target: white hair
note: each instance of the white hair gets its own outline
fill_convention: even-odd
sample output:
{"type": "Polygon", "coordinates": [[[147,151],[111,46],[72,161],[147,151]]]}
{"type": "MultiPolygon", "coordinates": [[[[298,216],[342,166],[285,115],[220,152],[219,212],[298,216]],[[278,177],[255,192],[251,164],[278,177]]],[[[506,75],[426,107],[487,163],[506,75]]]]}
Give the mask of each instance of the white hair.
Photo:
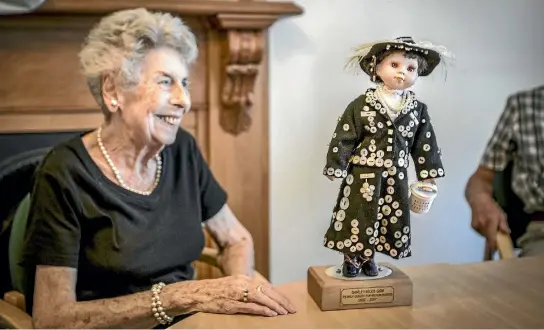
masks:
{"type": "Polygon", "coordinates": [[[187,65],[193,64],[199,54],[195,36],[184,22],[179,18],[167,13],[150,12],[142,8],[118,11],[102,19],[90,32],[79,55],[81,66],[92,94],[104,112],[108,113],[103,101],[101,84],[102,78],[105,74],[114,74],[120,83],[127,87],[136,85],[139,79],[140,67],[141,62],[150,50],[161,47],[167,47],[176,50],[187,65]]]}

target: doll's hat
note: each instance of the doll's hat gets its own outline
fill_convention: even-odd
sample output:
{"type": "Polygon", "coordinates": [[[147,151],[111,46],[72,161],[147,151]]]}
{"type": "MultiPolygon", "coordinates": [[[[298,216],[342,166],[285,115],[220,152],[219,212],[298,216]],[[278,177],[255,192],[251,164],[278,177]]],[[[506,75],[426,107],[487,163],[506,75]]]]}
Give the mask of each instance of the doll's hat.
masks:
{"type": "Polygon", "coordinates": [[[392,48],[401,51],[408,51],[416,53],[425,58],[428,64],[424,71],[420,73],[420,76],[426,76],[432,73],[433,71],[444,58],[453,58],[453,55],[443,46],[434,45],[430,42],[422,41],[416,43],[413,38],[408,36],[409,37],[399,37],[392,40],[388,40],[380,41],[364,44],[356,48],[354,53],[347,64],[352,66],[358,64],[363,71],[370,76],[374,76],[374,57],[383,51],[389,50],[392,48]]]}

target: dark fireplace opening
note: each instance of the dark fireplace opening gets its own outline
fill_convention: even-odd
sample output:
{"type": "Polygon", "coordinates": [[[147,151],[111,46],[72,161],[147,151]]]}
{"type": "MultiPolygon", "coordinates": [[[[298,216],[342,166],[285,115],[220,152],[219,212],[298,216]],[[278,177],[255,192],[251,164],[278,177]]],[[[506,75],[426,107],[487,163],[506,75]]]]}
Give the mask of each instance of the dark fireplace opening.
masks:
{"type": "Polygon", "coordinates": [[[19,203],[32,188],[32,175],[37,164],[36,159],[40,158],[48,149],[83,132],[80,131],[72,131],[70,132],[18,133],[8,134],[0,134],[0,270],[0,291],[1,297],[7,291],[12,290],[9,257],[9,241],[14,211],[19,203]]]}
{"type": "Polygon", "coordinates": [[[0,134],[0,162],[1,162],[9,158],[24,152],[47,147],[52,147],[59,143],[83,132],[77,131],[72,131],[70,132],[22,133],[0,134]]]}

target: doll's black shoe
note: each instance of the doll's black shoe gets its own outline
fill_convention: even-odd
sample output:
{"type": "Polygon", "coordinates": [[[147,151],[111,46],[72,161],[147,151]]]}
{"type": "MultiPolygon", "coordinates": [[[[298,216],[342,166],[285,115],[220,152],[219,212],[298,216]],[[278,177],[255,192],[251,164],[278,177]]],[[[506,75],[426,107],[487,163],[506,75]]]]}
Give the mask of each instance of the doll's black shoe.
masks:
{"type": "Polygon", "coordinates": [[[362,260],[361,270],[366,276],[370,276],[373,277],[378,275],[379,273],[378,268],[376,264],[373,259],[369,258],[366,258],[362,260]]]}
{"type": "Polygon", "coordinates": [[[359,260],[357,256],[350,256],[346,254],[345,256],[344,254],[344,261],[342,267],[342,275],[346,277],[351,277],[349,278],[355,277],[359,274],[361,265],[359,260]]]}

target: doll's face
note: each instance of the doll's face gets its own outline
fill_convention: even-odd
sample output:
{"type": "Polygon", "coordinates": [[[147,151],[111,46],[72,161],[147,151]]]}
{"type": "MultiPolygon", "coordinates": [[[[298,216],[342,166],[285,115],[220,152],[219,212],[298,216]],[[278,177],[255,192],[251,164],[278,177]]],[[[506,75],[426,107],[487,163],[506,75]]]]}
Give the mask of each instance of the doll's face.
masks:
{"type": "Polygon", "coordinates": [[[401,90],[411,87],[416,81],[418,77],[418,60],[415,58],[406,58],[404,52],[400,51],[399,52],[395,52],[385,57],[377,66],[377,74],[388,88],[392,89],[401,90]]]}

